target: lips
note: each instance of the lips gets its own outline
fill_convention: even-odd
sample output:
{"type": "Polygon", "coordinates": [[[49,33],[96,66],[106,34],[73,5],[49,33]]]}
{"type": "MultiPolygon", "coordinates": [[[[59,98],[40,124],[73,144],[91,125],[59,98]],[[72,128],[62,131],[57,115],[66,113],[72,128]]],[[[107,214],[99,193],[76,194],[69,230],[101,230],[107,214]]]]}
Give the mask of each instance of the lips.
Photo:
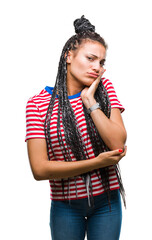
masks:
{"type": "Polygon", "coordinates": [[[91,72],[87,74],[91,77],[96,78],[99,76],[99,75],[91,72]]]}

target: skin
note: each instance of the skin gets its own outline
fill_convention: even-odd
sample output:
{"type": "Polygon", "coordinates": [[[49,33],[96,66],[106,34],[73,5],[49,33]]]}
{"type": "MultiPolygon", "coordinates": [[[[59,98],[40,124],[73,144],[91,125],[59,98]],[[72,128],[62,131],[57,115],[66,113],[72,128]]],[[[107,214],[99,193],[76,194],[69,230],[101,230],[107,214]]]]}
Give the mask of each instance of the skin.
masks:
{"type": "Polygon", "coordinates": [[[96,75],[101,75],[104,71],[103,65],[106,54],[106,50],[105,49],[100,43],[92,41],[84,41],[86,42],[81,44],[77,51],[69,51],[67,59],[67,85],[68,93],[69,95],[73,95],[79,92],[86,86],[90,87],[93,83],[97,77],[98,76],[90,76],[89,73],[93,73],[96,75]]]}
{"type": "MultiPolygon", "coordinates": [[[[31,139],[27,141],[27,145],[29,158],[31,167],[35,180],[57,179],[66,178],[75,176],[100,168],[108,166],[117,164],[126,154],[127,149],[125,146],[126,137],[127,135],[119,109],[115,108],[116,109],[112,109],[110,119],[107,118],[103,112],[99,109],[94,110],[91,114],[92,119],[94,122],[102,138],[111,151],[105,152],[100,154],[96,157],[92,159],[73,162],[68,162],[48,161],[46,142],[45,139],[31,139]]],[[[88,108],[95,104],[94,94],[98,86],[101,77],[104,72],[103,64],[106,56],[106,50],[100,43],[93,41],[88,40],[83,42],[76,51],[69,51],[67,58],[67,85],[68,95],[73,95],[81,91],[81,98],[87,109],[88,108]],[[90,75],[91,72],[95,75],[90,75]]]]}
{"type": "MultiPolygon", "coordinates": [[[[85,41],[77,51],[76,54],[74,51],[70,51],[67,60],[68,65],[67,68],[68,72],[67,77],[67,85],[68,93],[72,95],[77,93],[82,90],[81,95],[82,100],[87,109],[95,104],[96,102],[94,95],[100,81],[101,77],[105,71],[103,64],[106,57],[106,51],[103,45],[98,42],[92,41],[85,41]],[[93,73],[98,75],[98,77],[94,77],[89,75],[88,73],[93,73]]],[[[108,147],[112,150],[119,148],[123,149],[126,139],[126,132],[121,115],[119,109],[115,108],[116,109],[112,109],[110,119],[107,118],[103,112],[99,109],[94,110],[91,114],[92,119],[96,126],[100,135],[108,147]]]]}

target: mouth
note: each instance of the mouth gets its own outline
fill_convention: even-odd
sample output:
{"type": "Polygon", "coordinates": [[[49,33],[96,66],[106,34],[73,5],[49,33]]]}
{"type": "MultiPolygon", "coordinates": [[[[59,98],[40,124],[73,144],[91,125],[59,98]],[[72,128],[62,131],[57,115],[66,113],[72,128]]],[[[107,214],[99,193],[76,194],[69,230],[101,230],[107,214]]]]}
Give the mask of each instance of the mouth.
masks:
{"type": "Polygon", "coordinates": [[[89,75],[89,76],[93,78],[97,78],[99,75],[100,74],[96,74],[91,72],[87,74],[89,75]]]}

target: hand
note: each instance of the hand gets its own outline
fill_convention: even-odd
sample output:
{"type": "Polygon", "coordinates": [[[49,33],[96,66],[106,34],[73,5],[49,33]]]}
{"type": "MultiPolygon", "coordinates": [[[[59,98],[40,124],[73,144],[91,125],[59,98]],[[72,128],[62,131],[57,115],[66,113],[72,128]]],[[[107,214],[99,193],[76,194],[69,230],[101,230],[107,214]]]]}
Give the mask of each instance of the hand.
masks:
{"type": "Polygon", "coordinates": [[[98,86],[102,76],[106,70],[104,68],[103,70],[99,76],[97,78],[90,86],[91,87],[86,87],[82,90],[81,95],[82,100],[84,104],[87,109],[94,105],[96,102],[95,98],[94,100],[94,95],[98,86]]]}
{"type": "Polygon", "coordinates": [[[100,153],[96,158],[98,162],[99,166],[99,168],[101,168],[109,166],[118,164],[119,161],[125,156],[127,151],[127,147],[125,147],[124,150],[119,149],[111,151],[100,153]]]}

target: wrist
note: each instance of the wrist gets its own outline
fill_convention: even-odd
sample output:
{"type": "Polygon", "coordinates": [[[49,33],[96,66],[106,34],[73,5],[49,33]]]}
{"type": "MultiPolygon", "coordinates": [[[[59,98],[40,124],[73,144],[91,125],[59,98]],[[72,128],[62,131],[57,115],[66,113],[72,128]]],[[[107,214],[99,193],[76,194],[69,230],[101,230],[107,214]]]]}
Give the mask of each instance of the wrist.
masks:
{"type": "Polygon", "coordinates": [[[98,169],[104,167],[102,163],[103,158],[102,154],[100,154],[94,158],[94,161],[95,169],[98,169]]]}
{"type": "Polygon", "coordinates": [[[88,109],[97,103],[95,99],[90,99],[87,101],[86,108],[88,109]]]}
{"type": "Polygon", "coordinates": [[[87,110],[88,114],[91,114],[94,110],[99,109],[101,109],[100,104],[97,102],[89,108],[87,110]]]}

